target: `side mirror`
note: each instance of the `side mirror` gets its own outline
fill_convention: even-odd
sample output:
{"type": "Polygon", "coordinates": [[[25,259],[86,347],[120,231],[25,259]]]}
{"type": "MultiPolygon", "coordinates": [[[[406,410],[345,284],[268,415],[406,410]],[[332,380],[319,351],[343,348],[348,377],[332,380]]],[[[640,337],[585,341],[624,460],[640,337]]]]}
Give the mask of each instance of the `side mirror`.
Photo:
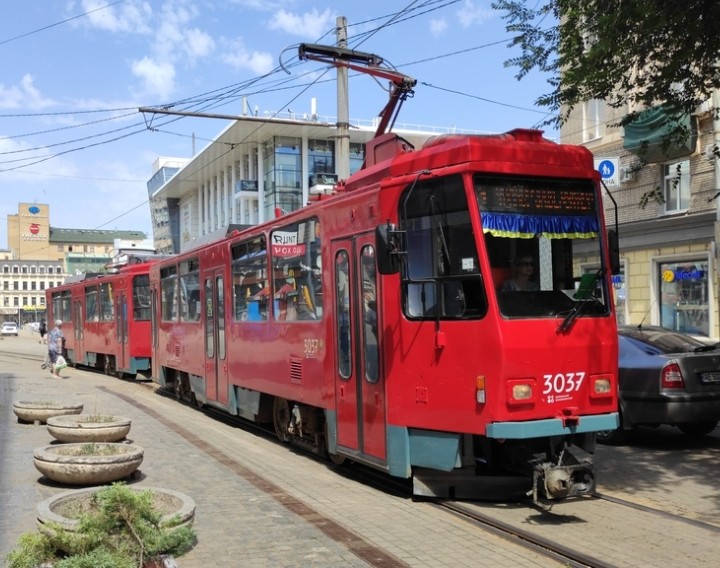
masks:
{"type": "Polygon", "coordinates": [[[610,229],[607,234],[608,238],[611,272],[613,275],[621,273],[620,253],[619,244],[619,237],[617,231],[610,229]]]}
{"type": "Polygon", "coordinates": [[[399,259],[398,234],[396,225],[388,223],[386,224],[377,226],[375,232],[375,242],[377,268],[380,274],[388,275],[399,272],[399,259]]]}

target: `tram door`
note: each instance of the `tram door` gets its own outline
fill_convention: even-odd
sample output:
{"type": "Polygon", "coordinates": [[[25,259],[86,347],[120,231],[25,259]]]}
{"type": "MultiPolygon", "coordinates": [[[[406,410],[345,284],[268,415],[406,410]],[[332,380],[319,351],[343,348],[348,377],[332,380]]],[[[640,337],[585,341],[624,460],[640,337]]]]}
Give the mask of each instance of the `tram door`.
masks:
{"type": "Polygon", "coordinates": [[[73,362],[82,364],[84,361],[85,346],[84,348],[84,322],[83,301],[80,299],[74,299],[72,302],[72,319],[74,344],[72,347],[74,352],[73,355],[73,362]]]}
{"type": "Polygon", "coordinates": [[[116,336],[118,347],[118,351],[115,364],[116,370],[125,369],[129,369],[128,352],[128,324],[127,301],[126,293],[122,290],[116,297],[115,316],[116,336]]]}
{"type": "Polygon", "coordinates": [[[334,279],[336,303],[335,341],[337,357],[335,376],[335,390],[337,414],[337,441],[339,446],[350,453],[354,452],[383,462],[386,458],[386,431],[385,388],[380,355],[382,329],[378,301],[378,283],[376,275],[374,241],[372,233],[349,240],[333,242],[334,268],[334,279]]]}
{"type": "Polygon", "coordinates": [[[223,405],[228,405],[228,367],[226,354],[227,350],[225,312],[225,298],[224,279],[221,269],[205,272],[203,278],[205,355],[205,366],[206,396],[208,401],[215,401],[223,405]]]}

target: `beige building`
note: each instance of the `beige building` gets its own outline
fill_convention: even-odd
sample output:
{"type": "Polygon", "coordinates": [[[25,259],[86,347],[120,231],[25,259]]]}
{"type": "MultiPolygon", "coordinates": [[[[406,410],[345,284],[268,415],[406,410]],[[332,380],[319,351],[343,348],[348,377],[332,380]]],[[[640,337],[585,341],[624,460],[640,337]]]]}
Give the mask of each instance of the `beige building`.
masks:
{"type": "Polygon", "coordinates": [[[602,101],[587,101],[575,109],[561,131],[562,142],[585,145],[594,154],[596,163],[610,193],[604,196],[607,226],[618,223],[623,273],[614,277],[619,321],[635,324],[646,323],[715,338],[719,337],[717,274],[718,208],[718,194],[720,165],[712,152],[720,136],[720,126],[712,117],[710,102],[686,118],[689,135],[683,144],[653,142],[671,127],[660,109],[649,109],[640,114],[637,121],[625,128],[615,126],[630,109],[611,109],[602,101]]]}
{"type": "Polygon", "coordinates": [[[28,203],[19,203],[17,214],[8,215],[7,222],[8,248],[0,251],[0,321],[16,321],[21,324],[42,319],[45,313],[45,290],[50,287],[60,285],[67,276],[85,272],[101,272],[114,256],[114,242],[119,239],[127,243],[146,243],[146,234],[139,231],[113,231],[57,228],[50,225],[50,206],[46,204],[28,203]]]}

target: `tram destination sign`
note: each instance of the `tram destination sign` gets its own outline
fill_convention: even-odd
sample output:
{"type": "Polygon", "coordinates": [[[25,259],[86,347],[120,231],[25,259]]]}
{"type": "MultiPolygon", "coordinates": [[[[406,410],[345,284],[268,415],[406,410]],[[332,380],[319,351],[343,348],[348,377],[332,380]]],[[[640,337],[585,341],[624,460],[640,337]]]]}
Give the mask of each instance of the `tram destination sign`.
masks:
{"type": "Polygon", "coordinates": [[[595,204],[594,195],[591,191],[575,190],[564,188],[540,187],[530,187],[518,185],[495,185],[493,186],[482,186],[478,192],[479,205],[483,209],[496,212],[507,212],[529,214],[556,215],[587,215],[595,212],[595,204]]]}

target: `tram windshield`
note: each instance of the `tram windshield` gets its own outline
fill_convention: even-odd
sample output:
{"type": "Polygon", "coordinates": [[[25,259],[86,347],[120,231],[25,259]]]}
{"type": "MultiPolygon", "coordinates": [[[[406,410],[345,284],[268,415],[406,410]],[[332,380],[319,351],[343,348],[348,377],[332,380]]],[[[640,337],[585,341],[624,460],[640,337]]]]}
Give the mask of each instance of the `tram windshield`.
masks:
{"type": "Polygon", "coordinates": [[[575,180],[476,175],[474,187],[481,218],[482,230],[491,268],[491,285],[496,290],[500,312],[507,317],[544,317],[567,318],[567,326],[577,315],[605,315],[609,313],[608,293],[602,271],[596,267],[603,266],[600,243],[601,229],[593,183],[587,180],[575,180]]]}
{"type": "Polygon", "coordinates": [[[405,235],[406,256],[403,271],[403,294],[405,315],[410,319],[464,319],[481,318],[487,313],[489,297],[493,294],[497,299],[501,315],[509,318],[548,317],[560,319],[564,328],[569,328],[576,317],[606,315],[610,313],[606,280],[598,267],[604,265],[601,255],[599,218],[593,183],[588,180],[577,180],[476,175],[472,182],[482,229],[481,233],[474,227],[463,179],[460,175],[421,180],[407,189],[400,202],[402,225],[405,235]],[[477,247],[486,251],[490,267],[488,274],[483,271],[477,247]]]}

